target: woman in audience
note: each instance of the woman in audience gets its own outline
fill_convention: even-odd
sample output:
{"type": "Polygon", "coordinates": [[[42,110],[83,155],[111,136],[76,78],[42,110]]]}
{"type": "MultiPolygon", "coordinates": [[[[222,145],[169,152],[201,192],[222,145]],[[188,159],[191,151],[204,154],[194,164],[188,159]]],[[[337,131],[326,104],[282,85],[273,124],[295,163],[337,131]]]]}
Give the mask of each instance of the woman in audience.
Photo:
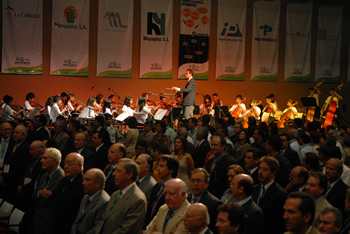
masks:
{"type": "Polygon", "coordinates": [[[230,184],[234,177],[239,174],[243,174],[244,172],[243,168],[240,166],[236,164],[232,164],[234,165],[230,165],[227,170],[228,182],[228,186],[230,187],[226,190],[221,198],[221,200],[224,204],[228,202],[237,202],[237,198],[236,200],[233,196],[232,198],[232,192],[230,186],[230,184]]]}
{"type": "Polygon", "coordinates": [[[244,165],[244,160],[247,149],[250,147],[249,141],[248,134],[246,130],[241,130],[239,133],[238,141],[235,143],[234,148],[234,155],[233,155],[236,160],[238,165],[244,165]]]}
{"type": "Polygon", "coordinates": [[[139,135],[139,131],[137,128],[137,121],[135,117],[131,117],[128,121],[128,125],[129,129],[126,135],[124,144],[126,148],[126,157],[129,158],[133,158],[131,157],[135,155],[135,149],[136,145],[139,135]]]}
{"type": "Polygon", "coordinates": [[[167,143],[166,145],[162,144],[155,144],[152,149],[153,163],[153,178],[158,182],[162,181],[163,180],[159,177],[158,170],[158,165],[160,157],[164,154],[170,154],[170,152],[167,143]]]}

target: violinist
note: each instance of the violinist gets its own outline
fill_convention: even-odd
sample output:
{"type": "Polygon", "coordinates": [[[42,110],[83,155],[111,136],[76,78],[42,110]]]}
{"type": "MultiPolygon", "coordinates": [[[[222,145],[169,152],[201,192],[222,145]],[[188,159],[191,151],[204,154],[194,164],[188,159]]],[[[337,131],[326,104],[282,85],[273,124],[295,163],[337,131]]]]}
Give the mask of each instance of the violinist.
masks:
{"type": "Polygon", "coordinates": [[[177,92],[175,95],[175,99],[173,104],[172,105],[173,108],[182,108],[182,97],[181,93],[177,92]]]}
{"type": "Polygon", "coordinates": [[[51,96],[47,99],[47,100],[45,104],[46,112],[50,117],[51,110],[53,103],[53,98],[55,97],[51,96]]]}
{"type": "Polygon", "coordinates": [[[65,105],[67,106],[69,112],[78,111],[83,107],[82,105],[78,105],[75,101],[75,95],[73,93],[69,93],[68,92],[66,101],[65,105]]]}
{"type": "Polygon", "coordinates": [[[218,106],[223,106],[223,105],[222,101],[218,98],[218,94],[216,93],[215,92],[212,96],[213,102],[212,100],[212,105],[213,107],[218,106]]]}
{"type": "Polygon", "coordinates": [[[24,116],[26,116],[26,118],[29,114],[30,111],[31,113],[34,109],[34,107],[30,104],[35,101],[35,97],[34,93],[31,92],[26,95],[26,101],[24,102],[24,106],[25,110],[23,112],[24,116]]]}
{"type": "Polygon", "coordinates": [[[103,95],[100,93],[98,93],[96,97],[95,111],[100,112],[102,112],[103,106],[103,95]]]}
{"type": "Polygon", "coordinates": [[[243,99],[242,95],[237,95],[235,100],[236,102],[236,104],[232,105],[232,106],[229,111],[232,115],[233,115],[235,111],[237,112],[238,110],[238,116],[235,117],[238,118],[242,118],[244,114],[246,111],[246,107],[244,103],[243,104],[243,99]]]}
{"type": "Polygon", "coordinates": [[[62,101],[60,96],[57,95],[53,97],[53,104],[51,108],[50,114],[50,118],[52,121],[52,123],[55,123],[58,116],[65,112],[68,109],[64,108],[63,107],[62,112],[59,108],[59,106],[62,106],[62,101]]]}
{"type": "Polygon", "coordinates": [[[19,113],[13,109],[15,105],[14,104],[14,100],[12,96],[6,95],[3,98],[3,102],[4,102],[1,119],[3,122],[5,121],[15,124],[15,121],[14,123],[17,114],[19,113]]]}
{"type": "Polygon", "coordinates": [[[210,95],[208,94],[207,93],[204,97],[204,101],[203,104],[201,104],[199,108],[200,108],[200,116],[206,115],[211,114],[209,115],[214,116],[214,112],[212,100],[210,95]]]}
{"type": "Polygon", "coordinates": [[[137,115],[136,119],[138,123],[144,125],[148,117],[148,113],[149,114],[151,113],[150,108],[152,107],[148,107],[145,105],[147,105],[146,101],[147,103],[146,97],[141,96],[139,99],[138,107],[137,112],[140,115],[137,115]]]}
{"type": "Polygon", "coordinates": [[[297,118],[298,113],[296,107],[294,107],[294,103],[293,99],[289,99],[287,102],[287,106],[288,106],[285,110],[275,117],[279,119],[282,115],[286,115],[287,112],[290,112],[291,114],[289,118],[291,120],[293,120],[296,116],[297,118]]]}
{"type": "Polygon", "coordinates": [[[111,106],[111,101],[108,99],[107,98],[104,102],[103,109],[103,113],[106,114],[112,115],[111,106]]]}
{"type": "Polygon", "coordinates": [[[94,108],[96,103],[96,99],[94,97],[90,97],[88,100],[87,105],[81,113],[79,117],[80,118],[85,118],[90,119],[95,118],[98,114],[95,112],[94,108]]]}
{"type": "Polygon", "coordinates": [[[134,111],[131,107],[133,103],[133,97],[131,96],[126,96],[122,110],[122,113],[126,113],[129,117],[132,117],[134,112],[134,111]]]}

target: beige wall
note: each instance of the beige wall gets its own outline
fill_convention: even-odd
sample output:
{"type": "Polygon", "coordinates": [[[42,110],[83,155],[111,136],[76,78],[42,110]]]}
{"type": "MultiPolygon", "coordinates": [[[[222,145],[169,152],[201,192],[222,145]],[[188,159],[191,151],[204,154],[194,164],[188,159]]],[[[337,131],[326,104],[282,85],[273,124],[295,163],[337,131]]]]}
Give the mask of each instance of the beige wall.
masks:
{"type": "MultiPolygon", "coordinates": [[[[140,26],[140,0],[135,0],[133,51],[133,65],[132,78],[96,78],[97,24],[98,0],[90,0],[89,73],[89,77],[76,77],[54,76],[49,75],[51,30],[51,1],[44,0],[43,33],[43,75],[12,75],[0,74],[0,96],[7,94],[13,96],[18,104],[23,104],[27,92],[34,92],[39,102],[44,104],[48,96],[64,92],[74,92],[77,98],[85,103],[89,96],[96,96],[96,91],[91,91],[93,84],[105,96],[111,95],[108,91],[108,85],[112,84],[115,91],[123,98],[127,95],[131,95],[136,98],[144,92],[160,93],[163,89],[175,86],[183,87],[187,81],[177,80],[178,50],[179,37],[174,37],[173,52],[173,65],[174,69],[173,80],[139,79],[140,26]]],[[[284,41],[286,14],[286,1],[282,0],[281,8],[279,54],[279,75],[278,82],[254,82],[250,80],[251,40],[252,12],[252,0],[248,0],[246,38],[245,81],[215,81],[216,40],[217,0],[212,0],[211,33],[210,39],[209,66],[209,81],[197,81],[197,90],[204,94],[217,92],[223,101],[225,105],[232,105],[235,95],[240,94],[248,100],[255,98],[264,101],[265,96],[271,93],[276,93],[280,109],[284,109],[287,98],[294,99],[300,102],[300,97],[307,96],[307,89],[314,86],[316,82],[304,83],[287,83],[283,82],[284,66],[284,41]]],[[[344,14],[343,19],[341,65],[341,80],[346,81],[348,69],[348,58],[350,23],[349,14],[344,14]]],[[[316,43],[317,13],[318,0],[315,0],[313,14],[312,49],[311,76],[314,77],[316,43]]],[[[179,35],[179,19],[180,7],[179,0],[174,0],[174,35],[179,35]]],[[[322,92],[320,103],[324,102],[329,93],[329,89],[338,86],[335,84],[324,84],[319,88],[322,92]]],[[[344,88],[339,92],[344,98],[343,104],[349,104],[350,92],[349,84],[345,84],[344,88]]],[[[343,12],[349,12],[350,4],[347,0],[343,12]]],[[[197,98],[197,105],[203,101],[200,94],[197,98]]],[[[152,95],[152,99],[158,98],[152,95]]],[[[300,103],[298,107],[303,107],[300,103]]],[[[349,120],[350,113],[347,114],[349,120]]]]}

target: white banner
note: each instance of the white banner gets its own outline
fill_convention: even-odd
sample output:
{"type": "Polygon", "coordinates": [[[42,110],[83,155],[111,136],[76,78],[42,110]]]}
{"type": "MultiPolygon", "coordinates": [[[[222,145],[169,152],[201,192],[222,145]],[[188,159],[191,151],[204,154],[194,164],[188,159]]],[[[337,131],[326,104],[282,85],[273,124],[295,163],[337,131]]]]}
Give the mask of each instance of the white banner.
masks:
{"type": "Polygon", "coordinates": [[[42,74],[42,31],[43,11],[42,0],[2,0],[2,73],[21,74],[42,74]]]}
{"type": "Polygon", "coordinates": [[[165,78],[172,79],[172,54],[173,8],[173,1],[155,0],[141,0],[141,23],[140,56],[140,78],[165,78]]]}
{"type": "Polygon", "coordinates": [[[322,5],[319,9],[318,22],[317,43],[316,56],[315,79],[317,82],[319,79],[323,79],[329,83],[339,83],[340,79],[340,63],[341,35],[342,19],[343,7],[338,5],[326,6],[328,5],[322,5]]]}
{"type": "Polygon", "coordinates": [[[116,77],[131,78],[132,72],[132,53],[133,9],[133,0],[99,0],[98,32],[97,59],[97,77],[116,77]]]}
{"type": "Polygon", "coordinates": [[[286,38],[285,63],[284,80],[288,82],[310,82],[310,65],[311,43],[311,34],[312,12],[312,0],[304,1],[287,0],[286,38]]]}
{"type": "Polygon", "coordinates": [[[245,42],[246,13],[247,0],[218,0],[218,12],[217,35],[217,45],[216,68],[216,80],[244,80],[245,42]]]}
{"type": "Polygon", "coordinates": [[[187,69],[193,69],[195,79],[208,80],[209,45],[210,27],[211,0],[204,0],[200,1],[196,0],[181,0],[180,30],[179,62],[178,75],[179,79],[185,79],[185,74],[187,69]]]}
{"type": "Polygon", "coordinates": [[[50,71],[51,75],[80,76],[88,76],[88,56],[89,34],[89,0],[52,0],[52,28],[51,51],[51,60],[50,71]]]}
{"type": "Polygon", "coordinates": [[[251,79],[257,81],[277,81],[278,65],[278,48],[279,28],[280,6],[280,0],[254,0],[253,7],[253,20],[252,43],[252,50],[251,73],[251,79]]]}

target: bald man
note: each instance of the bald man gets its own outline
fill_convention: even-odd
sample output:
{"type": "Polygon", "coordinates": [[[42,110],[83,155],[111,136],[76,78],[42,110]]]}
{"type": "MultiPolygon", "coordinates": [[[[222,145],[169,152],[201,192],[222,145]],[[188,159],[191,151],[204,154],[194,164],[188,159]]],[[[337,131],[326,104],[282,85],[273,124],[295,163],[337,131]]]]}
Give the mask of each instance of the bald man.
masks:
{"type": "Polygon", "coordinates": [[[69,233],[71,229],[72,224],[76,218],[80,203],[84,195],[83,184],[82,186],[83,178],[83,173],[84,157],[78,153],[74,152],[67,155],[65,159],[64,168],[65,178],[61,181],[59,190],[57,194],[55,194],[55,201],[53,220],[53,233],[69,233]]]}
{"type": "Polygon", "coordinates": [[[204,204],[200,203],[194,203],[188,207],[184,216],[183,217],[185,228],[192,234],[197,234],[201,233],[206,234],[212,234],[213,232],[208,228],[209,220],[209,216],[207,207],[204,204]]]}
{"type": "Polygon", "coordinates": [[[262,230],[263,220],[263,214],[261,208],[252,200],[251,194],[253,190],[253,186],[254,182],[251,176],[244,174],[238,174],[232,180],[230,185],[232,193],[231,195],[238,200],[238,204],[242,206],[244,211],[247,216],[247,225],[246,234],[250,234],[258,233],[262,230]]]}
{"type": "Polygon", "coordinates": [[[145,233],[150,233],[159,232],[167,234],[172,233],[188,233],[184,225],[184,220],[182,219],[187,209],[190,204],[186,198],[186,192],[187,188],[185,182],[180,179],[176,178],[171,180],[166,184],[165,189],[165,204],[160,207],[156,215],[151,222],[147,227],[145,233]]]}

